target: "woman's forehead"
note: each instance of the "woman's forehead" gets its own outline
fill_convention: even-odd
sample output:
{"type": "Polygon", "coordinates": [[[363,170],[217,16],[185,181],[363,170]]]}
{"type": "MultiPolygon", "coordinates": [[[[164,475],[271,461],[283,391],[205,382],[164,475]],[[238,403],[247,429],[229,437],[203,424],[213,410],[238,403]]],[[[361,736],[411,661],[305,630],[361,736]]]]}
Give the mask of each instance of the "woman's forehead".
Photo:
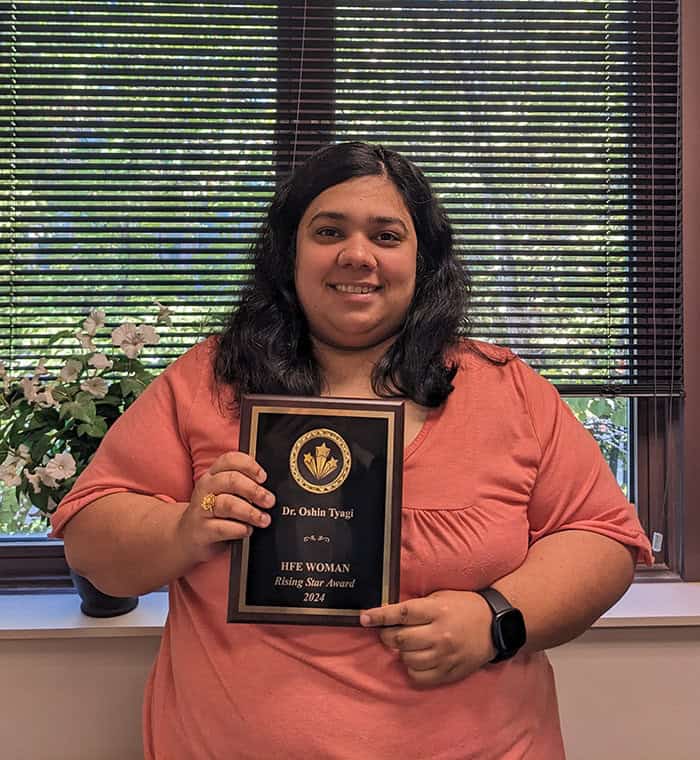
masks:
{"type": "Polygon", "coordinates": [[[311,218],[325,215],[331,218],[348,218],[361,217],[378,223],[396,220],[408,229],[413,227],[412,219],[402,195],[394,183],[386,175],[369,175],[353,178],[329,187],[314,198],[306,209],[302,219],[307,224],[311,218]]]}

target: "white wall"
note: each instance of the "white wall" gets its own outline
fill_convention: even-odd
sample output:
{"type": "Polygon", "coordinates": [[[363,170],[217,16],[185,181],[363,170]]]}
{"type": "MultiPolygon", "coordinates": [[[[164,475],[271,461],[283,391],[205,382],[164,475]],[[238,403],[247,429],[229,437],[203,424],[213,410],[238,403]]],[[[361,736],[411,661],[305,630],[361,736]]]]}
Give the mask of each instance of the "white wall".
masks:
{"type": "MultiPolygon", "coordinates": [[[[698,760],[700,756],[700,627],[679,628],[623,629],[594,629],[577,640],[550,652],[556,673],[568,760],[698,760]]],[[[142,757],[140,746],[140,707],[143,684],[158,645],[157,636],[107,637],[92,638],[0,639],[0,756],[5,760],[137,760],[142,757]]]]}

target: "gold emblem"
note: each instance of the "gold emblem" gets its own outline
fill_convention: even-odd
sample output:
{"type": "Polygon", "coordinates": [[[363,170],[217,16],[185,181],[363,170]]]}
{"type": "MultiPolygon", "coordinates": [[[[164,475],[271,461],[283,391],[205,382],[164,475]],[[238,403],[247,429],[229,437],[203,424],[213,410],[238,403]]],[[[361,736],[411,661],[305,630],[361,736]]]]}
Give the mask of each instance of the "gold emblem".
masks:
{"type": "Polygon", "coordinates": [[[351,466],[351,456],[349,448],[343,438],[332,429],[313,429],[297,439],[290,453],[290,471],[296,483],[309,492],[320,494],[332,492],[341,486],[349,474],[351,466]]]}

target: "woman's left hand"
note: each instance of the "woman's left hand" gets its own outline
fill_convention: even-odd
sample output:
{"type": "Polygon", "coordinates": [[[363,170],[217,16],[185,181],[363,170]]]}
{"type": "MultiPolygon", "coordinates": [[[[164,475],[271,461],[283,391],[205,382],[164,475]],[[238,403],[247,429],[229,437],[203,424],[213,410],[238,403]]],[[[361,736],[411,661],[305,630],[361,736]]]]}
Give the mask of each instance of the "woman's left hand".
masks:
{"type": "Polygon", "coordinates": [[[380,627],[379,635],[383,643],[389,648],[397,651],[406,668],[408,676],[416,686],[430,687],[451,683],[462,679],[476,671],[491,660],[496,655],[491,636],[492,614],[486,602],[477,594],[470,592],[445,590],[435,592],[427,596],[368,610],[362,613],[360,620],[363,627],[380,627]]]}

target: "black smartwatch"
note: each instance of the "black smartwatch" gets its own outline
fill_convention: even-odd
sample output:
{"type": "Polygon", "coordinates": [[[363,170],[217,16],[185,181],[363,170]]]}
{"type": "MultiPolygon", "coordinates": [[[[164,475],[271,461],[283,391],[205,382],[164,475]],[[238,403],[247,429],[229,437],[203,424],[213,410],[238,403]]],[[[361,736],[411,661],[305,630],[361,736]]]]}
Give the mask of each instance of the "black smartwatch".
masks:
{"type": "Polygon", "coordinates": [[[496,649],[497,654],[490,662],[495,663],[512,658],[526,642],[527,637],[524,618],[520,610],[513,607],[501,593],[492,588],[486,588],[476,592],[487,602],[493,613],[493,618],[491,631],[493,643],[496,649]]]}

